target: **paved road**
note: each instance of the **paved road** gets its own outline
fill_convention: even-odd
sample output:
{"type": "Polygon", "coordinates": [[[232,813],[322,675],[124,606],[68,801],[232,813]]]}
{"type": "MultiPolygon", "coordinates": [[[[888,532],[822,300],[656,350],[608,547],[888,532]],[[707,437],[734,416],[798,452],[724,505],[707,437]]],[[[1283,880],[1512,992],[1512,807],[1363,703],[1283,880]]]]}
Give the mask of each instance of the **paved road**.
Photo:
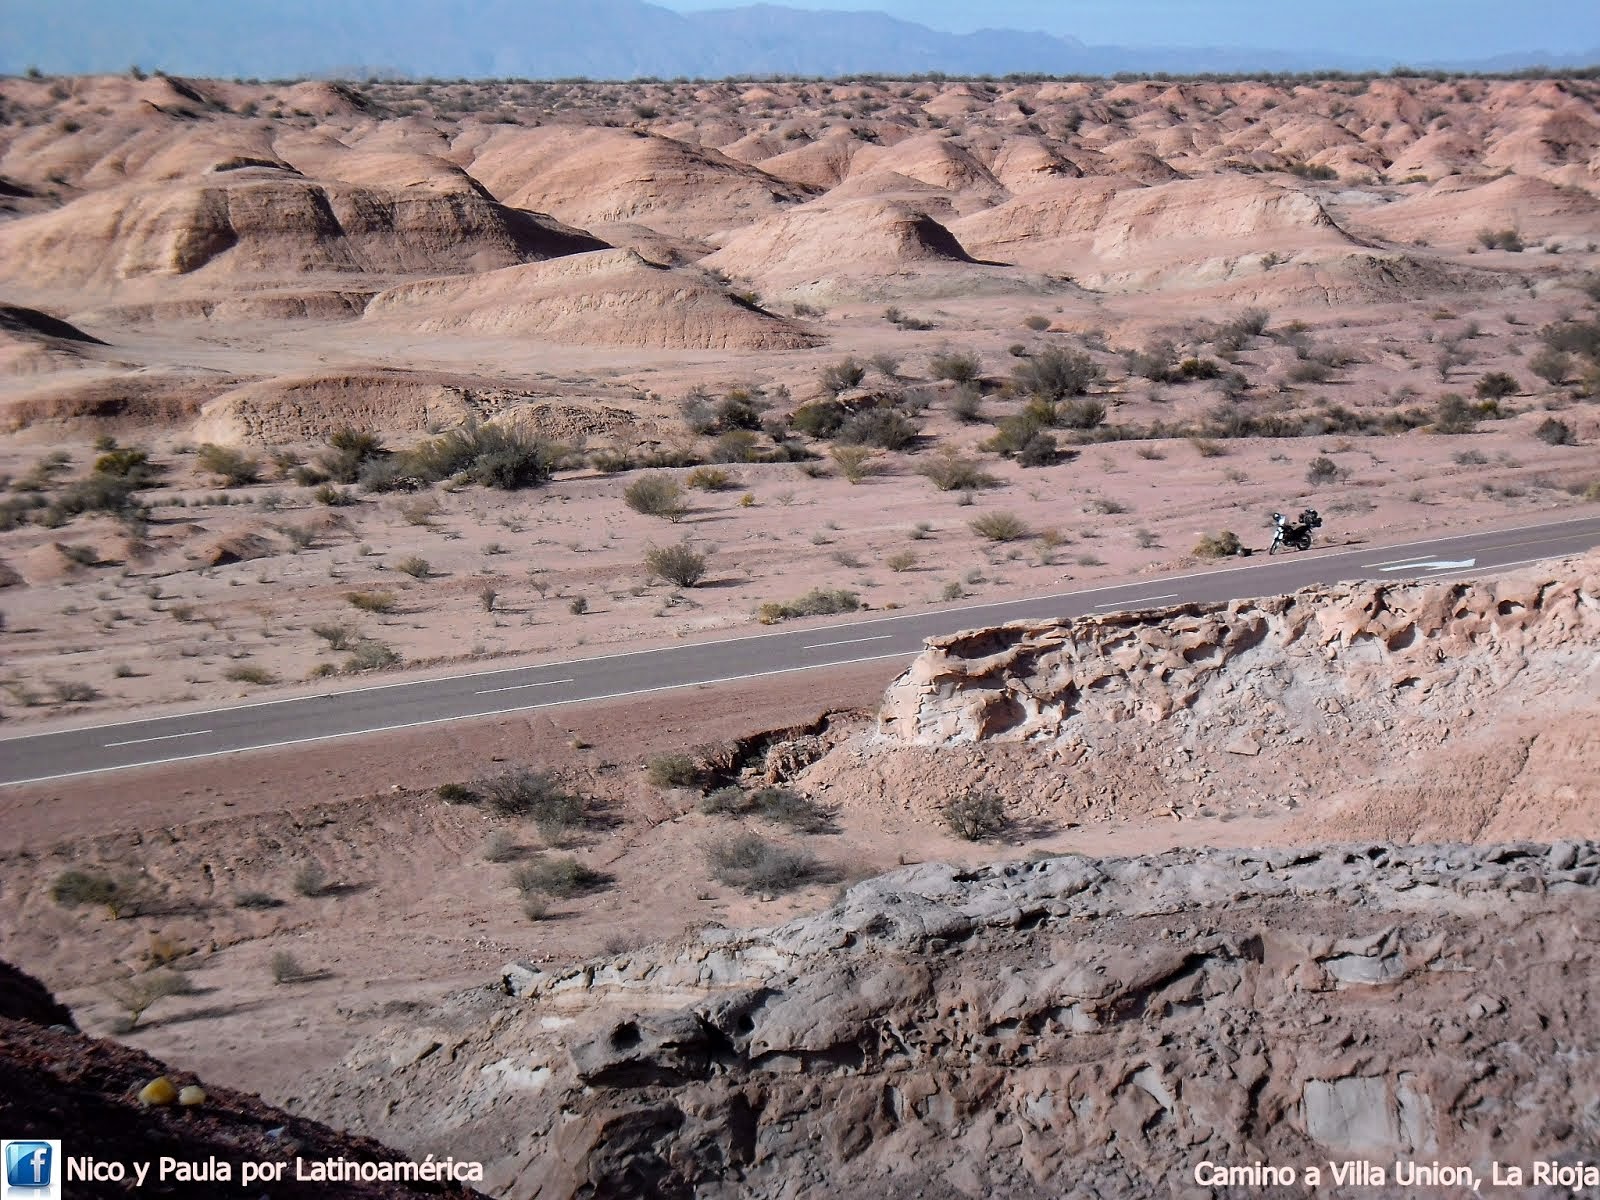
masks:
{"type": "Polygon", "coordinates": [[[1600,516],[1526,527],[1376,547],[1332,548],[1269,558],[1259,554],[1235,566],[1049,596],[965,606],[563,662],[389,684],[93,727],[9,737],[0,741],[0,785],[34,782],[253,749],[276,747],[700,684],[758,677],[879,658],[911,657],[930,636],[1017,619],[1054,617],[1283,593],[1314,583],[1360,578],[1459,578],[1600,546],[1600,516]]]}

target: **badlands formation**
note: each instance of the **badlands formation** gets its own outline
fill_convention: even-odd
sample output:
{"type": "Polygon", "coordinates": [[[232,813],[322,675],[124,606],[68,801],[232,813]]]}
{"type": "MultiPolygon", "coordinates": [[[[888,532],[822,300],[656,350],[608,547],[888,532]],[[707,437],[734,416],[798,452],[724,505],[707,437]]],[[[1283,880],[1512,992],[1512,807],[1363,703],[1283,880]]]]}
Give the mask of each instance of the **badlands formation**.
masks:
{"type": "MultiPolygon", "coordinates": [[[[136,76],[0,82],[0,734],[753,632],[765,623],[1016,598],[1207,567],[1230,542],[1263,551],[1270,511],[1319,508],[1324,545],[1359,547],[1593,513],[1600,496],[1600,85],[1588,78],[1089,82],[249,83],[136,76]]],[[[1195,1164],[1596,1161],[1600,1154],[1594,943],[1600,801],[1600,560],[1587,556],[1481,581],[1340,585],[1254,601],[980,629],[934,642],[914,661],[510,715],[487,722],[5,790],[0,955],[37,975],[94,1035],[129,1026],[93,1096],[69,1078],[60,1105],[122,1104],[151,1053],[240,1106],[255,1091],[318,1139],[321,1121],[418,1156],[482,1157],[495,1196],[1195,1196],[1195,1164]],[[192,984],[135,1013],[128,994],[174,972],[192,984]]],[[[0,1068],[34,1088],[40,1060],[79,1054],[36,1024],[0,1068]]]]}

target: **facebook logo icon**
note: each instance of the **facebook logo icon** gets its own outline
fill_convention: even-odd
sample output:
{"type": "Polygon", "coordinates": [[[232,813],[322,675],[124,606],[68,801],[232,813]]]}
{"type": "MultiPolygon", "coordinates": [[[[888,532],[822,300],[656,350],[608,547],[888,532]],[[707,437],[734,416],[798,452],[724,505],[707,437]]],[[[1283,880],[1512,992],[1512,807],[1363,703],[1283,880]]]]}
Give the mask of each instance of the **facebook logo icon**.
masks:
{"type": "Polygon", "coordinates": [[[45,1200],[60,1195],[56,1184],[56,1171],[59,1142],[39,1140],[9,1140],[4,1142],[5,1197],[21,1196],[45,1200]]]}

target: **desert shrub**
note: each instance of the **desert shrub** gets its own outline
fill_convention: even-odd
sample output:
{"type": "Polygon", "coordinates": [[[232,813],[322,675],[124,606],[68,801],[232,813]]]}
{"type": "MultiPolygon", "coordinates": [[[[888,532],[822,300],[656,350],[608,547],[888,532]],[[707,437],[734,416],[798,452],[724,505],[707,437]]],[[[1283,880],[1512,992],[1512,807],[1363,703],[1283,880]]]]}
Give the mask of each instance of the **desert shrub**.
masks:
{"type": "Polygon", "coordinates": [[[1513,252],[1522,252],[1525,248],[1525,244],[1515,229],[1494,230],[1482,228],[1476,235],[1479,242],[1487,249],[1502,249],[1513,252]]]}
{"type": "Polygon", "coordinates": [[[330,483],[324,483],[314,491],[313,498],[317,503],[330,507],[343,507],[358,504],[358,499],[354,493],[349,490],[336,487],[330,483]]]}
{"type": "Polygon", "coordinates": [[[135,447],[110,448],[95,459],[92,469],[95,474],[126,481],[135,487],[145,487],[155,483],[163,472],[163,468],[151,462],[147,450],[135,447]]]}
{"type": "Polygon", "coordinates": [[[1125,368],[1130,375],[1141,377],[1154,382],[1167,382],[1172,376],[1176,354],[1171,341],[1153,342],[1141,351],[1128,351],[1123,354],[1125,368]]]}
{"type": "Polygon", "coordinates": [[[619,474],[631,470],[635,465],[631,456],[624,451],[612,448],[608,448],[595,451],[589,455],[589,464],[594,470],[607,475],[619,474]]]}
{"type": "Polygon", "coordinates": [[[261,473],[261,460],[246,455],[237,449],[206,443],[197,448],[195,459],[196,466],[201,470],[221,478],[225,487],[245,486],[259,482],[261,473]]]}
{"type": "Polygon", "coordinates": [[[1048,466],[1053,464],[1059,459],[1059,448],[1053,435],[1044,431],[1034,432],[1016,453],[1015,460],[1020,466],[1027,468],[1048,466]]]}
{"type": "Polygon", "coordinates": [[[293,888],[299,895],[309,898],[321,897],[329,891],[329,884],[326,868],[317,860],[307,860],[297,869],[292,881],[293,888]]]}
{"type": "Polygon", "coordinates": [[[380,591],[353,591],[345,594],[346,601],[352,606],[362,611],[377,614],[386,614],[394,612],[398,599],[393,593],[380,591]]]}
{"type": "Polygon", "coordinates": [[[789,891],[819,876],[819,865],[814,856],[801,849],[782,846],[750,833],[742,833],[712,842],[706,849],[707,863],[713,877],[722,883],[752,893],[789,891]]]}
{"type": "Polygon", "coordinates": [[[1318,384],[1326,382],[1332,375],[1332,368],[1325,363],[1315,359],[1306,359],[1295,362],[1288,370],[1287,377],[1291,383],[1311,383],[1318,384]]]}
{"type": "Polygon", "coordinates": [[[1550,349],[1583,356],[1593,360],[1600,360],[1600,320],[1587,321],[1567,320],[1549,325],[1540,330],[1541,341],[1550,349]]]}
{"type": "Polygon", "coordinates": [[[353,484],[359,481],[363,466],[370,461],[382,458],[386,454],[380,435],[370,431],[341,427],[329,436],[327,448],[318,456],[314,472],[303,476],[297,470],[295,479],[318,484],[328,479],[341,484],[353,484]]]}
{"type": "Polygon", "coordinates": [[[477,594],[480,606],[484,612],[491,613],[495,611],[499,596],[498,590],[492,585],[486,584],[480,587],[477,594]]]}
{"type": "Polygon", "coordinates": [[[276,908],[281,906],[282,902],[270,894],[262,891],[251,890],[239,893],[235,900],[235,906],[242,909],[251,910],[260,910],[276,908]]]}
{"type": "Polygon", "coordinates": [[[1534,432],[1534,436],[1543,442],[1552,446],[1572,446],[1578,444],[1574,432],[1564,421],[1551,417],[1541,422],[1534,432]]]}
{"type": "Polygon", "coordinates": [[[143,973],[112,982],[105,989],[108,996],[122,1008],[126,1015],[115,1025],[116,1033],[125,1034],[133,1031],[146,1011],[162,998],[192,994],[195,990],[192,981],[182,972],[171,970],[157,970],[143,973]]]}
{"type": "Polygon", "coordinates": [[[102,871],[66,870],[57,876],[51,886],[51,898],[62,907],[73,908],[89,905],[103,907],[115,920],[137,915],[151,902],[150,889],[136,877],[114,877],[102,871]]]}
{"type": "Polygon", "coordinates": [[[738,429],[728,431],[719,435],[712,444],[709,455],[712,462],[719,463],[747,463],[757,461],[760,456],[758,436],[749,430],[738,429]]]}
{"type": "Polygon", "coordinates": [[[866,368],[851,356],[823,367],[821,374],[821,385],[826,392],[833,395],[858,387],[865,378],[866,368]]]}
{"type": "Polygon", "coordinates": [[[353,674],[369,670],[383,669],[399,664],[402,656],[395,650],[383,642],[372,639],[361,639],[351,649],[351,653],[344,666],[344,672],[353,674]]]}
{"type": "Polygon", "coordinates": [[[1031,315],[1023,320],[1023,326],[1034,332],[1042,332],[1048,329],[1051,324],[1050,318],[1040,315],[1031,315]]]}
{"type": "Polygon", "coordinates": [[[848,414],[842,405],[835,401],[823,400],[803,405],[795,410],[790,419],[790,425],[796,431],[806,436],[818,439],[831,437],[844,423],[848,414]]]}
{"type": "Polygon", "coordinates": [[[646,768],[647,778],[654,786],[664,788],[703,788],[710,776],[705,764],[694,756],[681,753],[667,753],[654,756],[648,762],[646,768]]]}
{"type": "Polygon", "coordinates": [[[885,352],[880,352],[872,355],[869,360],[872,367],[885,379],[893,381],[899,379],[900,360],[898,356],[885,352]]]}
{"type": "Polygon", "coordinates": [[[969,522],[970,528],[981,537],[987,540],[997,542],[1009,542],[1021,540],[1034,536],[1034,532],[1027,524],[1014,514],[1002,511],[983,514],[969,522]]]}
{"type": "Polygon", "coordinates": [[[1178,366],[1176,374],[1177,378],[1184,381],[1197,380],[1210,380],[1219,378],[1222,373],[1221,367],[1215,360],[1190,357],[1183,360],[1178,366]]]}
{"type": "Polygon", "coordinates": [[[1559,386],[1570,375],[1572,368],[1572,356],[1566,352],[1544,347],[1529,360],[1529,369],[1537,376],[1552,386],[1559,386]]]}
{"type": "Polygon", "coordinates": [[[858,610],[861,606],[857,593],[842,589],[815,588],[795,600],[781,603],[771,602],[759,606],[757,617],[762,624],[774,624],[787,619],[819,615],[830,615],[858,610]]]}
{"type": "Polygon", "coordinates": [[[884,319],[902,330],[913,331],[925,331],[934,328],[934,323],[929,320],[906,314],[896,307],[891,306],[884,311],[884,319]]]}
{"type": "Polygon", "coordinates": [[[973,424],[982,421],[982,392],[974,385],[962,385],[957,388],[951,397],[950,406],[951,415],[964,424],[973,424]]]}
{"type": "Polygon", "coordinates": [[[1480,399],[1489,399],[1498,400],[1515,394],[1520,391],[1520,385],[1514,377],[1504,372],[1489,372],[1480,378],[1474,388],[1475,395],[1480,399]]]}
{"type": "Polygon", "coordinates": [[[650,576],[662,579],[679,587],[693,587],[704,577],[707,567],[707,555],[694,549],[686,539],[676,545],[648,548],[645,557],[645,566],[650,576]]]}
{"type": "Polygon", "coordinates": [[[574,615],[582,615],[588,612],[588,601],[584,596],[573,597],[568,606],[569,612],[574,615]]]}
{"type": "Polygon", "coordinates": [[[1064,428],[1082,431],[1092,430],[1103,423],[1106,413],[1106,406],[1102,401],[1087,399],[1076,399],[1056,406],[1055,424],[1064,428]]]}
{"type": "Polygon", "coordinates": [[[832,819],[827,812],[791,789],[779,786],[763,787],[747,792],[736,785],[715,789],[702,798],[699,808],[702,813],[713,815],[752,815],[784,825],[801,832],[819,833],[832,829],[832,819]]]}
{"type": "Polygon", "coordinates": [[[998,794],[984,789],[962,793],[949,799],[941,808],[941,816],[951,832],[968,841],[978,841],[998,834],[1008,823],[1004,802],[998,794]]]}
{"type": "Polygon", "coordinates": [[[1053,401],[1084,394],[1102,378],[1102,370],[1085,352],[1062,347],[1052,347],[1018,364],[1012,371],[1013,385],[1021,392],[1043,399],[1053,401]]]}
{"type": "Polygon", "coordinates": [[[567,789],[551,772],[517,768],[478,782],[476,790],[489,810],[497,816],[531,819],[547,841],[557,839],[583,821],[587,807],[583,798],[567,789]]]}
{"type": "Polygon", "coordinates": [[[916,553],[910,550],[901,550],[890,555],[884,560],[886,565],[892,572],[903,573],[913,569],[919,561],[916,553]]]}
{"type": "Polygon", "coordinates": [[[875,473],[874,453],[867,445],[843,444],[831,447],[830,456],[838,467],[842,476],[852,484],[859,484],[862,480],[875,473]]]}
{"type": "Polygon", "coordinates": [[[892,451],[904,450],[915,443],[918,433],[916,424],[903,414],[892,409],[878,408],[859,412],[848,417],[835,432],[833,437],[836,442],[847,445],[866,445],[892,451]]]}
{"type": "Polygon", "coordinates": [[[1308,465],[1306,478],[1309,484],[1320,484],[1330,482],[1337,478],[1339,471],[1338,465],[1325,456],[1319,456],[1312,459],[1308,465]]]}
{"type": "Polygon", "coordinates": [[[275,984],[287,984],[301,981],[307,978],[309,973],[292,953],[284,950],[273,953],[270,963],[270,971],[275,984]]]}
{"type": "Polygon", "coordinates": [[[670,477],[662,474],[650,474],[642,476],[628,485],[624,492],[624,501],[630,509],[641,514],[659,517],[674,522],[680,520],[687,511],[682,487],[670,477]]]}
{"type": "Polygon", "coordinates": [[[607,881],[605,875],[581,863],[572,856],[544,857],[519,867],[512,873],[511,883],[524,896],[542,894],[565,898],[577,896],[596,890],[607,881]]]}
{"type": "Polygon", "coordinates": [[[997,486],[998,480],[983,470],[977,460],[960,454],[950,447],[945,447],[936,455],[919,466],[918,473],[929,479],[939,491],[970,490],[997,486]]]}
{"type": "Polygon", "coordinates": [[[1454,393],[1446,393],[1440,397],[1436,405],[1433,425],[1436,432],[1443,434],[1461,434],[1470,433],[1476,426],[1479,416],[1461,395],[1454,393]]]}
{"type": "Polygon", "coordinates": [[[728,471],[716,466],[701,466],[691,471],[685,481],[688,487],[711,492],[727,490],[736,486],[738,481],[728,471]]]}
{"type": "Polygon", "coordinates": [[[407,575],[419,580],[429,578],[432,573],[431,565],[427,559],[416,555],[411,555],[400,559],[394,564],[396,569],[407,575]]]}
{"type": "Polygon", "coordinates": [[[1235,556],[1241,552],[1242,544],[1237,535],[1230,531],[1223,531],[1215,535],[1207,534],[1198,541],[1191,552],[1197,557],[1211,559],[1235,556]]]}
{"type": "Polygon", "coordinates": [[[257,685],[267,685],[276,682],[276,678],[271,671],[258,665],[244,664],[235,664],[228,667],[223,674],[226,680],[257,685]]]}
{"type": "Polygon", "coordinates": [[[934,355],[930,360],[929,371],[934,378],[962,384],[977,383],[982,376],[982,367],[981,358],[976,354],[951,351],[944,351],[934,355]]]}
{"type": "Polygon", "coordinates": [[[443,803],[458,805],[468,805],[480,803],[482,797],[469,786],[453,782],[448,782],[438,786],[435,790],[435,794],[443,803]]]}

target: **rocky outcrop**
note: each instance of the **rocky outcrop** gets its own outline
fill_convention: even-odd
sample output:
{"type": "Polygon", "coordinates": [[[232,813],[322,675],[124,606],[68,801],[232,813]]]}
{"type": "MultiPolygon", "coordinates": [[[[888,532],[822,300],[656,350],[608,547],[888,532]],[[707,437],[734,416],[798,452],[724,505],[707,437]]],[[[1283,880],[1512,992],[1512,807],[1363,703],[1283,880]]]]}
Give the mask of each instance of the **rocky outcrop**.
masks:
{"type": "Polygon", "coordinates": [[[997,740],[1088,744],[1123,736],[1123,722],[1163,725],[1167,737],[1192,748],[1219,729],[1248,729],[1240,745],[1321,735],[1336,715],[1356,706],[1369,719],[1462,713],[1494,696],[1503,710],[1513,698],[1530,700],[1552,685],[1600,694],[1600,555],[1485,582],[1389,583],[1369,581],[1303,590],[1288,596],[1008,625],[935,639],[887,691],[878,728],[885,739],[928,746],[997,740]]]}
{"type": "MultiPolygon", "coordinates": [[[[1600,843],[1340,848],[1311,851],[1183,851],[1139,859],[1060,858],[963,870],[946,864],[914,867],[852,887],[829,911],[768,930],[702,929],[674,945],[554,970],[512,964],[500,987],[458,998],[427,1023],[394,1030],[370,1042],[327,1084],[338,1120],[382,1122],[406,1147],[495,1158],[487,1183],[502,1196],[1192,1196],[1195,1163],[1318,1165],[1354,1158],[1475,1163],[1592,1156],[1600,1145],[1600,1001],[1588,983],[1600,968],[1593,923],[1600,914],[1600,843]]],[[[1357,1195],[1328,1182],[1319,1195],[1357,1195]]]]}

